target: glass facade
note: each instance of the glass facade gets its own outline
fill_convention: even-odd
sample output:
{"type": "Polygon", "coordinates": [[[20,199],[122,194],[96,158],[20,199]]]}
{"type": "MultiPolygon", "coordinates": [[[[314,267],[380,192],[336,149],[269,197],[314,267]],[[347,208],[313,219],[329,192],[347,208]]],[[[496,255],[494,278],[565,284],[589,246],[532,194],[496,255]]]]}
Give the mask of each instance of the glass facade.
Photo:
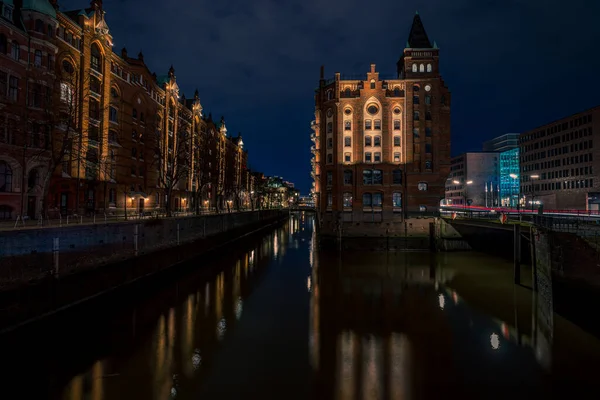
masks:
{"type": "Polygon", "coordinates": [[[519,159],[519,148],[513,149],[500,153],[500,197],[502,206],[507,207],[516,207],[519,199],[520,178],[519,159]]]}

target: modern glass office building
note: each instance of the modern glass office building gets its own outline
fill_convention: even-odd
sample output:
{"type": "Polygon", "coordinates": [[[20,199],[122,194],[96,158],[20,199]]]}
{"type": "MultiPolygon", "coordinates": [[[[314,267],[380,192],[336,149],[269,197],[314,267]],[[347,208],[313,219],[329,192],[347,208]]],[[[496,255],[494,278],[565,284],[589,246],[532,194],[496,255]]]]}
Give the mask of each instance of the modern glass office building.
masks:
{"type": "Polygon", "coordinates": [[[519,148],[516,148],[500,153],[500,197],[502,206],[509,207],[516,207],[519,200],[520,177],[519,158],[519,148]]]}

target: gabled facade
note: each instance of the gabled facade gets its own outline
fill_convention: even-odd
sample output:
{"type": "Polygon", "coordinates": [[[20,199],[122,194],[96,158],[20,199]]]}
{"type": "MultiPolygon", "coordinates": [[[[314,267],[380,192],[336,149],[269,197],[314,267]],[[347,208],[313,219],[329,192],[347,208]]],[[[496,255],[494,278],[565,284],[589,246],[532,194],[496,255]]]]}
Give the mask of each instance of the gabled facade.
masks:
{"type": "Polygon", "coordinates": [[[377,235],[399,229],[408,217],[436,212],[444,195],[444,184],[449,172],[450,156],[450,93],[439,73],[439,50],[435,43],[431,44],[419,16],[415,15],[406,46],[397,64],[396,74],[391,77],[383,77],[373,64],[365,76],[345,78],[339,72],[331,79],[325,79],[323,68],[315,99],[316,110],[313,124],[313,192],[321,217],[323,233],[334,233],[342,229],[343,234],[360,235],[370,233],[377,235]]]}

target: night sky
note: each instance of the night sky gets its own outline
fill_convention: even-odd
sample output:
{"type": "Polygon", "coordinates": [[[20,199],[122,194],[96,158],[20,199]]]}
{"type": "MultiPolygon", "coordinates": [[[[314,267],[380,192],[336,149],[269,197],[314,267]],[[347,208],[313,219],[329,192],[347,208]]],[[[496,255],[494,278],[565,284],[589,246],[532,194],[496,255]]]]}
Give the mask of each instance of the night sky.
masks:
{"type": "MultiPolygon", "coordinates": [[[[346,74],[366,74],[370,63],[376,63],[378,71],[386,75],[395,74],[395,64],[404,48],[414,13],[418,10],[431,41],[435,40],[440,48],[440,67],[444,80],[452,92],[452,154],[481,150],[482,141],[507,132],[520,132],[599,104],[600,82],[600,57],[597,47],[600,42],[600,2],[595,0],[423,0],[419,1],[349,0],[218,0],[104,0],[104,8],[117,53],[125,46],[132,57],[142,50],[149,69],[160,75],[166,74],[170,65],[174,66],[178,83],[189,99],[197,87],[205,113],[211,112],[215,120],[224,115],[230,135],[241,131],[248,152],[250,168],[291,180],[306,195],[310,186],[310,122],[314,117],[314,90],[318,85],[320,65],[325,65],[326,77],[332,77],[336,71],[346,74]]],[[[58,0],[62,10],[89,7],[87,0],[58,0]]]]}

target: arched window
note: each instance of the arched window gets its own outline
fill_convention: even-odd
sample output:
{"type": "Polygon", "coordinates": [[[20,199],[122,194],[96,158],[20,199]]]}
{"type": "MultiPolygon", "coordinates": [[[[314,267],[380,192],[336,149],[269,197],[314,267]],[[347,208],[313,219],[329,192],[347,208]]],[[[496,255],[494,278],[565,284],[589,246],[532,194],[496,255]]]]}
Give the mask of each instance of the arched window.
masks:
{"type": "Polygon", "coordinates": [[[133,108],[132,117],[137,119],[137,109],[135,108],[133,108]]]}
{"type": "Polygon", "coordinates": [[[350,136],[346,136],[344,139],[344,146],[347,147],[351,147],[351,138],[350,136]]]}
{"type": "Polygon", "coordinates": [[[11,45],[11,55],[15,60],[19,60],[20,58],[20,46],[18,42],[14,41],[13,41],[11,45]]]}
{"type": "Polygon", "coordinates": [[[366,147],[371,146],[372,146],[372,137],[370,136],[365,136],[365,145],[366,147]]]}
{"type": "Polygon", "coordinates": [[[11,167],[4,161],[0,161],[0,192],[12,192],[12,181],[13,173],[11,167]]]}
{"type": "Polygon", "coordinates": [[[348,192],[344,192],[346,193],[343,193],[343,207],[347,208],[351,208],[352,206],[352,193],[348,192]]]}
{"type": "Polygon", "coordinates": [[[352,170],[345,170],[344,173],[344,185],[352,185],[353,181],[353,174],[352,170]]]}
{"type": "Polygon", "coordinates": [[[35,22],[35,31],[37,32],[44,33],[45,27],[45,26],[42,20],[38,19],[35,22]]]}
{"type": "Polygon", "coordinates": [[[425,69],[424,64],[420,64],[419,68],[419,72],[425,72],[425,69]]]}
{"type": "Polygon", "coordinates": [[[333,164],[333,156],[330,152],[330,154],[327,154],[327,163],[331,164],[332,162],[333,164]]]}
{"type": "Polygon", "coordinates": [[[116,108],[111,106],[110,108],[109,106],[109,120],[112,122],[118,122],[118,113],[116,108]]]}
{"type": "Polygon", "coordinates": [[[332,92],[333,91],[329,90],[327,92],[327,100],[331,100],[332,98],[332,92]]]}
{"type": "Polygon", "coordinates": [[[101,73],[102,71],[102,59],[100,49],[99,49],[97,44],[95,42],[91,47],[91,52],[90,67],[95,70],[101,73]]]}
{"type": "Polygon", "coordinates": [[[326,133],[332,133],[333,131],[333,123],[331,122],[327,122],[327,129],[326,133]]]}
{"type": "Polygon", "coordinates": [[[432,66],[431,64],[427,64],[427,72],[432,72],[432,66]]]}
{"type": "Polygon", "coordinates": [[[74,68],[72,64],[67,60],[63,60],[62,66],[64,72],[70,75],[73,74],[74,70],[74,68]]]}
{"type": "Polygon", "coordinates": [[[394,87],[394,97],[400,97],[400,90],[397,86],[395,89],[394,87]]]}
{"type": "Polygon", "coordinates": [[[414,85],[413,88],[413,92],[418,92],[420,91],[420,87],[418,85],[414,85]]]}
{"type": "Polygon", "coordinates": [[[351,90],[350,88],[346,88],[344,93],[345,97],[351,97],[351,90]]]}
{"type": "Polygon", "coordinates": [[[403,174],[401,169],[394,169],[392,173],[392,183],[395,184],[402,184],[402,178],[403,174]]]}
{"type": "Polygon", "coordinates": [[[42,64],[42,52],[39,50],[35,50],[34,55],[34,64],[36,67],[40,67],[42,64]]]}
{"type": "Polygon", "coordinates": [[[374,139],[374,146],[376,147],[380,147],[381,145],[381,136],[375,136],[374,139]]]}
{"type": "Polygon", "coordinates": [[[35,189],[39,184],[39,172],[37,168],[34,168],[29,172],[28,177],[28,189],[35,189]]]}
{"type": "Polygon", "coordinates": [[[412,67],[412,72],[417,72],[418,67],[417,64],[413,64],[412,67]]]}
{"type": "Polygon", "coordinates": [[[344,129],[349,131],[350,129],[351,131],[351,121],[348,120],[344,122],[344,129]]]}
{"type": "Polygon", "coordinates": [[[4,34],[0,34],[0,53],[5,54],[7,53],[7,39],[5,35],[4,34]]]}
{"type": "Polygon", "coordinates": [[[115,87],[111,87],[110,94],[111,92],[111,97],[115,99],[119,97],[119,95],[117,89],[115,87]]]}

